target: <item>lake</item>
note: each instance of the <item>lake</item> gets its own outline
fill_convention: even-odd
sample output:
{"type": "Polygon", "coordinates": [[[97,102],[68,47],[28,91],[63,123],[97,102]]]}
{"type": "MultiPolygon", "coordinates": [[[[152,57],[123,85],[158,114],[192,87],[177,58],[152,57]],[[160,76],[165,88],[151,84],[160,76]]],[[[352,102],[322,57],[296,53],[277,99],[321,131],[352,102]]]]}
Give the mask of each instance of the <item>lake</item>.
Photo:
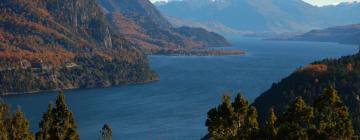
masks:
{"type": "MultiPolygon", "coordinates": [[[[149,56],[151,66],[161,77],[160,81],[147,84],[105,88],[72,90],[66,91],[66,101],[74,113],[81,139],[88,140],[96,140],[102,126],[106,121],[112,127],[114,139],[135,140],[153,140],[157,139],[166,140],[198,140],[206,134],[205,120],[207,111],[220,103],[221,95],[229,91],[234,96],[239,89],[247,99],[252,101],[271,86],[275,82],[279,81],[297,68],[312,61],[330,57],[335,58],[343,55],[352,54],[357,51],[357,46],[328,43],[273,41],[265,41],[257,39],[237,38],[233,43],[232,49],[238,49],[245,50],[247,54],[243,56],[149,56]]],[[[7,96],[2,98],[13,106],[20,105],[26,116],[31,122],[31,129],[35,132],[38,128],[38,123],[50,100],[55,100],[57,93],[47,93],[7,96]]]]}

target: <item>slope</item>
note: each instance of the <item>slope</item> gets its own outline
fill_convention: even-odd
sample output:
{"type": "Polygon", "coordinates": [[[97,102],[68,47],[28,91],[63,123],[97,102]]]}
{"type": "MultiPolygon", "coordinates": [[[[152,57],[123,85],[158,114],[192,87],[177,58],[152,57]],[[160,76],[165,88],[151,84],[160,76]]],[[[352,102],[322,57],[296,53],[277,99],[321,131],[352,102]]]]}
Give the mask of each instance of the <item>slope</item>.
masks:
{"type": "Polygon", "coordinates": [[[42,91],[47,90],[97,87],[151,81],[156,79],[156,75],[151,71],[148,65],[147,58],[129,42],[122,37],[115,35],[110,29],[105,16],[97,5],[95,0],[13,0],[9,1],[0,1],[0,94],[11,93],[42,91]]]}

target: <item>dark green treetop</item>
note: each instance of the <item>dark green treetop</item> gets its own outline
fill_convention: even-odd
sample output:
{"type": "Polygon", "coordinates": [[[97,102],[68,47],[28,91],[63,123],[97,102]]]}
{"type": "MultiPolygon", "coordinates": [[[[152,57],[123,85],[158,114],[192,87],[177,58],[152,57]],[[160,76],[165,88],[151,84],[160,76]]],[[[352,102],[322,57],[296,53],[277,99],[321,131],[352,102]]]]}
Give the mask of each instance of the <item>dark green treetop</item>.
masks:
{"type": "Polygon", "coordinates": [[[354,132],[353,126],[349,114],[348,109],[343,103],[337,93],[337,92],[333,86],[328,86],[317,99],[314,103],[315,120],[313,121],[315,122],[318,134],[317,137],[319,139],[325,139],[336,140],[336,139],[349,140],[353,138],[354,132]]]}
{"type": "Polygon", "coordinates": [[[106,123],[105,122],[104,126],[103,126],[101,131],[100,132],[100,136],[99,140],[112,140],[112,130],[110,126],[106,123]]]}

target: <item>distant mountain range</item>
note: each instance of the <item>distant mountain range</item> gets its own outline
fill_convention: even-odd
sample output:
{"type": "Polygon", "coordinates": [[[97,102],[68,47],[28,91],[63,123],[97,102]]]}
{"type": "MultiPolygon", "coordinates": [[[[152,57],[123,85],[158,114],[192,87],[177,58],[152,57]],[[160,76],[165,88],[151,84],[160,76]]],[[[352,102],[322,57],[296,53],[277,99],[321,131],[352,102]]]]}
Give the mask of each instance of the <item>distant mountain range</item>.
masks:
{"type": "Polygon", "coordinates": [[[336,6],[316,7],[304,2],[301,0],[183,0],[181,1],[172,1],[165,3],[164,2],[156,4],[160,11],[162,11],[170,20],[174,24],[179,26],[186,25],[198,27],[202,27],[224,34],[237,34],[274,33],[305,32],[310,30],[340,25],[356,23],[360,22],[359,12],[360,10],[360,3],[342,4],[336,6]]]}
{"type": "Polygon", "coordinates": [[[225,38],[215,33],[206,31],[206,30],[199,28],[192,28],[188,27],[178,28],[174,28],[162,15],[150,1],[146,0],[98,0],[99,5],[101,5],[107,14],[107,19],[113,27],[114,31],[126,35],[127,40],[141,47],[144,51],[152,53],[165,49],[202,49],[206,47],[221,47],[230,45],[225,38]]]}
{"type": "Polygon", "coordinates": [[[313,30],[304,34],[298,36],[287,38],[287,40],[292,40],[311,41],[330,42],[334,42],[346,44],[354,44],[359,45],[360,43],[360,24],[351,24],[353,25],[348,25],[331,27],[324,29],[317,30],[313,30]]]}

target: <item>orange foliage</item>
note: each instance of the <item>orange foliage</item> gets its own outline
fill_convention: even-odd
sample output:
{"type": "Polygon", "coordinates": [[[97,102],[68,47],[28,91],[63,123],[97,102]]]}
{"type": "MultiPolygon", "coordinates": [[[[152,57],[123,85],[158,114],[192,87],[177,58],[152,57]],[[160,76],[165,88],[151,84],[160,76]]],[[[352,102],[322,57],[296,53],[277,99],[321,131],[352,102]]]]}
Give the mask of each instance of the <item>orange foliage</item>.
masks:
{"type": "Polygon", "coordinates": [[[49,48],[56,48],[55,50],[45,49],[34,52],[33,52],[22,50],[17,49],[17,50],[12,49],[14,50],[7,49],[3,51],[0,51],[0,59],[5,59],[24,60],[28,60],[32,62],[37,61],[42,61],[43,63],[50,64],[56,66],[58,66],[64,63],[65,62],[72,60],[75,56],[74,54],[65,50],[60,47],[58,47],[54,46],[49,48]]]}
{"type": "Polygon", "coordinates": [[[326,66],[328,65],[322,64],[309,64],[303,67],[298,70],[300,72],[321,72],[319,73],[323,72],[326,72],[328,67],[326,66]]]}
{"type": "Polygon", "coordinates": [[[354,71],[352,70],[354,69],[352,64],[350,62],[347,66],[347,70],[350,72],[354,71]]]}

